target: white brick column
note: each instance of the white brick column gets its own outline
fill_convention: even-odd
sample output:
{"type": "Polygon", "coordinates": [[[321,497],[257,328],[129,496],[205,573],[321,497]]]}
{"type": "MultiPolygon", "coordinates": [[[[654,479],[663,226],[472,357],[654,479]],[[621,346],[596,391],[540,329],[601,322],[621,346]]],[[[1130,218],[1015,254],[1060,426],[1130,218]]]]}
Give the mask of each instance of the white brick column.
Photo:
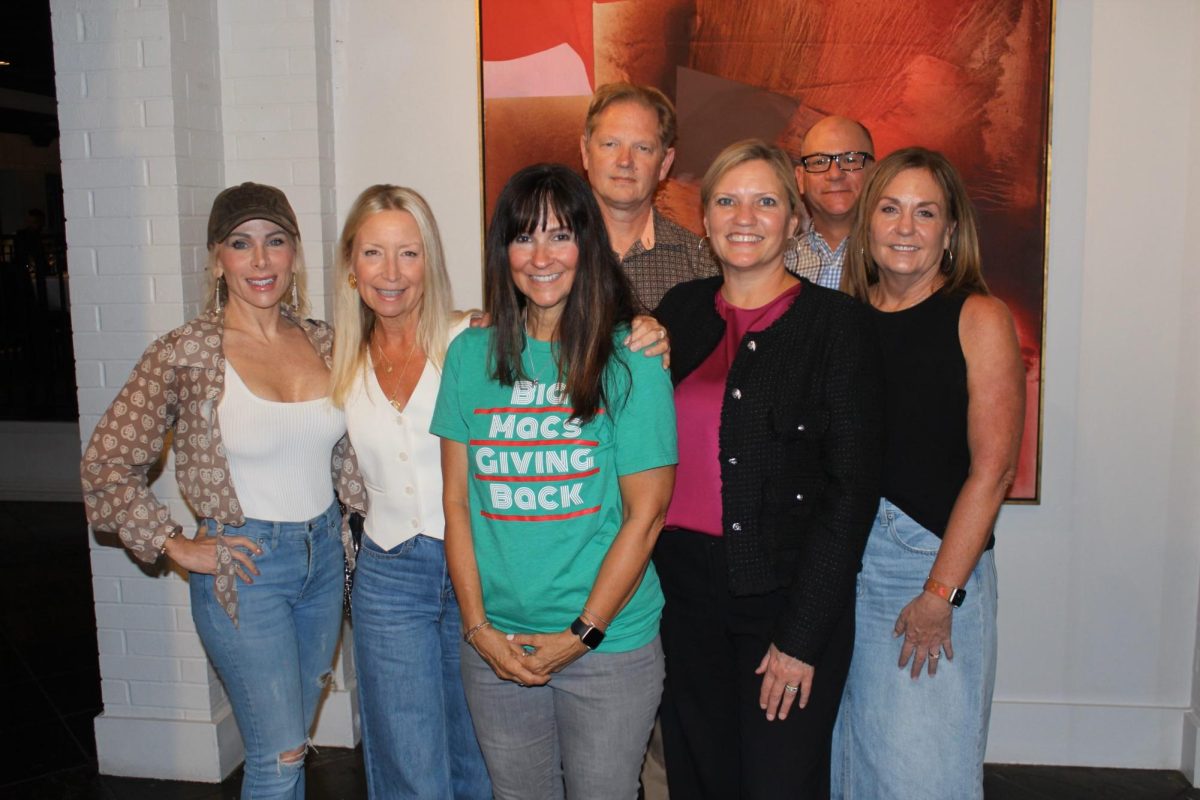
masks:
{"type": "MultiPolygon", "coordinates": [[[[72,306],[82,435],[86,438],[149,341],[195,314],[203,302],[204,215],[223,178],[215,4],[175,2],[105,3],[53,0],[52,6],[68,244],[71,252],[72,306]]],[[[99,764],[102,773],[215,781],[227,775],[241,759],[241,744],[224,692],[209,666],[191,622],[186,581],[177,574],[160,575],[136,564],[113,537],[101,535],[92,539],[92,566],[104,710],[95,723],[99,764]]],[[[179,497],[169,462],[154,487],[179,520],[191,516],[179,497]]]]}
{"type": "MultiPolygon", "coordinates": [[[[326,0],[242,3],[223,0],[51,0],[68,239],[71,255],[72,313],[82,435],[86,438],[150,340],[195,315],[205,303],[205,224],[212,197],[225,185],[250,179],[281,186],[296,206],[308,257],[315,316],[323,316],[325,278],[336,228],[332,191],[332,123],[329,108],[329,14],[326,0]]],[[[102,773],[219,782],[241,762],[242,748],[229,704],[193,630],[186,582],[179,574],[160,575],[137,564],[113,537],[92,535],[92,561],[104,710],[95,722],[99,762],[102,773]]],[[[337,687],[323,709],[316,740],[349,747],[358,740],[352,666],[339,659],[337,687]]],[[[191,518],[177,491],[169,459],[153,488],[179,520],[191,518]]]]}

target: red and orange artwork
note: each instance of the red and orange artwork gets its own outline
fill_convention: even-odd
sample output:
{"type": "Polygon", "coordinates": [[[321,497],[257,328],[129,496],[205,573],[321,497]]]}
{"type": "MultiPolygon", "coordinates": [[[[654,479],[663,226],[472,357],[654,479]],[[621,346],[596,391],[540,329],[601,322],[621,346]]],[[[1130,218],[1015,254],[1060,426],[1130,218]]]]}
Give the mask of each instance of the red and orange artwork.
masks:
{"type": "Polygon", "coordinates": [[[802,137],[812,122],[833,113],[861,120],[872,132],[879,158],[903,146],[919,145],[943,151],[963,173],[980,216],[986,280],[1014,313],[1027,369],[1027,416],[1018,474],[1009,499],[1036,502],[1039,498],[1041,360],[1045,294],[1046,206],[1048,191],[1052,0],[915,0],[905,3],[845,0],[480,0],[485,213],[489,218],[497,194],[511,173],[532,162],[558,161],[580,168],[579,141],[590,96],[596,86],[616,79],[658,86],[675,102],[680,120],[675,167],[655,200],[660,209],[685,226],[700,231],[699,180],[714,155],[730,142],[753,135],[773,141],[798,159],[802,137]]]}

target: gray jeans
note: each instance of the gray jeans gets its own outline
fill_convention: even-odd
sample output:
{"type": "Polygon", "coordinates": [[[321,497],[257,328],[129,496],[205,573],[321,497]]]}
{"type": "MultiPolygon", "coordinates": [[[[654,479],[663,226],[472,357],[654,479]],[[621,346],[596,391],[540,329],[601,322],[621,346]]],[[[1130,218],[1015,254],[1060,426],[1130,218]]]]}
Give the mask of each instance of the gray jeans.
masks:
{"type": "Polygon", "coordinates": [[[564,796],[573,800],[629,799],[637,796],[639,772],[662,692],[665,662],[658,637],[643,647],[624,653],[588,653],[558,672],[546,686],[525,687],[500,679],[470,645],[461,645],[461,668],[468,704],[497,800],[561,800],[564,796]]]}

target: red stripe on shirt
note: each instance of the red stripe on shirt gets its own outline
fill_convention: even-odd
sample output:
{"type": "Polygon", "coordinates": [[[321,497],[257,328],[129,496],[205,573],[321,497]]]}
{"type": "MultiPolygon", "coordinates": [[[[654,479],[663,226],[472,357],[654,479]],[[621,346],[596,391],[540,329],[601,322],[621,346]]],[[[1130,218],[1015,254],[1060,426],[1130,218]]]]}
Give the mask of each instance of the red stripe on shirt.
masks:
{"type": "MultiPolygon", "coordinates": [[[[507,407],[487,408],[475,409],[474,414],[481,415],[501,413],[547,413],[551,412],[574,413],[574,408],[565,406],[556,406],[534,407],[523,406],[521,407],[507,407]]],[[[598,409],[596,414],[604,414],[604,409],[598,409]]]]}
{"type": "Polygon", "coordinates": [[[596,474],[600,471],[598,467],[585,472],[568,474],[537,476],[506,476],[475,474],[475,479],[484,481],[503,482],[543,482],[573,480],[588,477],[596,474]]]}
{"type": "Polygon", "coordinates": [[[490,519],[505,521],[518,521],[529,522],[552,521],[563,520],[596,513],[600,510],[601,506],[581,510],[569,513],[552,515],[511,515],[490,513],[485,511],[480,511],[481,515],[490,519]]]}
{"type": "Polygon", "coordinates": [[[469,445],[506,446],[542,446],[575,445],[598,446],[599,442],[590,440],[574,439],[519,440],[469,439],[469,445]]]}

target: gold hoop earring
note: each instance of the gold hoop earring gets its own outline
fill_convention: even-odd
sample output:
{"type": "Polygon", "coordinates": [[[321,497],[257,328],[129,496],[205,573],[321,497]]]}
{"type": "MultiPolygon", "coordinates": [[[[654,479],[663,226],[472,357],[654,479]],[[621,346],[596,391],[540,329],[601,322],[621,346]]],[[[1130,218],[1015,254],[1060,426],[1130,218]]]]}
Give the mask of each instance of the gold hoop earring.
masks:
{"type": "Polygon", "coordinates": [[[698,241],[698,252],[703,253],[707,247],[707,243],[710,238],[707,234],[698,241]]]}
{"type": "Polygon", "coordinates": [[[357,289],[358,282],[355,274],[352,272],[348,274],[348,284],[351,289],[357,289]]]}

